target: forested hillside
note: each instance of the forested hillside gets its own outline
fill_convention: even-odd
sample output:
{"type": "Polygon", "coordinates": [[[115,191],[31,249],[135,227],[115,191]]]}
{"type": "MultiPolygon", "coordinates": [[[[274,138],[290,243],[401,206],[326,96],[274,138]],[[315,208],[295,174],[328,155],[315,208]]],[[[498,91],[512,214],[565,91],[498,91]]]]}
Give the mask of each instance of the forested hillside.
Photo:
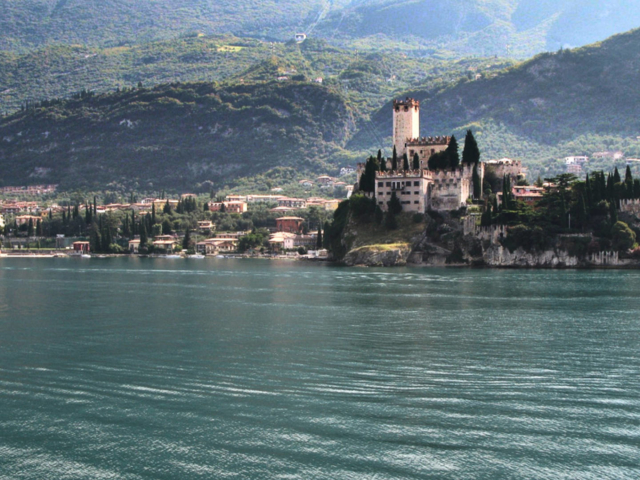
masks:
{"type": "MultiPolygon", "coordinates": [[[[553,167],[554,162],[566,155],[590,154],[597,150],[621,149],[629,156],[640,156],[640,115],[640,98],[637,94],[637,86],[640,79],[640,29],[613,37],[605,42],[578,49],[544,54],[496,76],[472,81],[461,80],[457,85],[443,89],[419,89],[408,93],[421,101],[422,134],[447,134],[453,131],[460,134],[467,128],[473,128],[477,132],[478,140],[487,157],[509,156],[523,159],[537,170],[543,165],[553,167]]],[[[372,119],[378,134],[388,137],[391,131],[390,105],[386,104],[372,119]]],[[[376,140],[363,128],[350,144],[350,148],[360,148],[376,140]]]]}
{"type": "Polygon", "coordinates": [[[100,95],[85,94],[70,100],[49,102],[0,120],[0,165],[3,183],[7,185],[29,182],[59,183],[65,188],[77,187],[98,188],[125,186],[132,189],[167,187],[190,189],[197,183],[209,182],[217,184],[265,172],[281,166],[293,166],[300,172],[321,170],[327,166],[323,162],[340,150],[352,133],[354,126],[352,114],[343,97],[322,86],[306,83],[274,83],[217,87],[211,83],[174,84],[148,88],[140,88],[100,95]]]}
{"type": "Polygon", "coordinates": [[[177,81],[186,82],[195,81],[270,82],[281,76],[293,77],[301,75],[308,79],[320,78],[351,97],[357,97],[355,103],[364,115],[381,105],[397,92],[412,88],[419,84],[449,82],[465,75],[498,70],[511,63],[493,59],[446,60],[434,58],[418,58],[388,54],[362,54],[329,45],[326,41],[310,39],[301,44],[291,43],[274,43],[230,36],[192,36],[138,45],[107,48],[54,45],[24,54],[0,53],[0,113],[15,111],[26,103],[71,95],[84,89],[102,93],[125,87],[137,86],[140,81],[145,87],[177,81]]]}
{"type": "Polygon", "coordinates": [[[413,51],[420,55],[445,52],[452,55],[476,54],[525,57],[547,50],[555,50],[564,46],[580,46],[638,26],[640,4],[633,0],[342,0],[70,0],[21,0],[0,2],[0,51],[26,51],[53,44],[100,46],[115,47],[173,38],[187,33],[225,34],[279,41],[291,39],[297,31],[361,49],[383,49],[413,51]]]}

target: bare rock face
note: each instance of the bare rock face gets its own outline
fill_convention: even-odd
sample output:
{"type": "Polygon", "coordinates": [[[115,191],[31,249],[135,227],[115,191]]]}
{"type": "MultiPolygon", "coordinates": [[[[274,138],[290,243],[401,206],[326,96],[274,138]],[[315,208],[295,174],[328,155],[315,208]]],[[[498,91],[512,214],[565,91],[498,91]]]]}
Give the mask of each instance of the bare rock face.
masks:
{"type": "Polygon", "coordinates": [[[344,264],[348,266],[392,267],[393,266],[405,266],[411,251],[410,246],[404,246],[389,248],[382,248],[374,246],[369,246],[352,250],[348,252],[344,259],[344,264]]]}

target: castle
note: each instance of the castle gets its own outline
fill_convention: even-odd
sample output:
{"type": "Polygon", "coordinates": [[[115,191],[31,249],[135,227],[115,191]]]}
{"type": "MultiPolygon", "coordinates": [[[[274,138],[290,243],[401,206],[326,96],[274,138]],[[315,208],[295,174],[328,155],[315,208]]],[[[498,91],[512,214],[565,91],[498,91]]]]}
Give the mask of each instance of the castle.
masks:
{"type": "MultiPolygon", "coordinates": [[[[393,100],[393,142],[398,158],[399,170],[376,172],[374,197],[381,210],[386,211],[393,192],[395,192],[401,203],[405,212],[424,213],[428,210],[455,210],[466,204],[467,199],[473,197],[473,175],[474,165],[461,164],[458,168],[432,171],[427,164],[431,155],[446,150],[452,137],[446,136],[420,137],[419,101],[409,98],[400,101],[393,100]],[[418,155],[420,169],[401,170],[402,158],[406,153],[412,167],[414,155],[418,155]]],[[[484,176],[484,163],[478,163],[477,170],[481,186],[484,176]]],[[[358,164],[358,181],[364,170],[364,164],[358,164]]],[[[392,165],[389,158],[386,165],[392,165]]]]}

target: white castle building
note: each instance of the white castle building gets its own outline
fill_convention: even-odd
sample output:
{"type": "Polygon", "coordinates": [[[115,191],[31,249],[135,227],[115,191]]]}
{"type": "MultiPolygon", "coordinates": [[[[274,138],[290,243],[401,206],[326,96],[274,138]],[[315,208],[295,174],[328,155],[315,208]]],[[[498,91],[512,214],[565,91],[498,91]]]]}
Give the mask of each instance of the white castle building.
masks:
{"type": "MultiPolygon", "coordinates": [[[[405,212],[424,213],[428,210],[455,210],[466,204],[467,199],[473,197],[473,165],[461,165],[455,169],[438,170],[434,171],[428,169],[428,161],[432,154],[445,150],[448,146],[451,136],[420,137],[419,101],[408,98],[405,100],[393,102],[393,140],[398,158],[399,170],[376,173],[374,198],[382,210],[386,211],[393,192],[395,192],[401,203],[405,212]],[[409,159],[409,164],[413,166],[413,158],[416,153],[420,160],[420,169],[402,170],[402,157],[406,153],[409,159]]],[[[482,185],[484,176],[484,164],[479,162],[477,170],[482,185]]],[[[364,164],[360,164],[359,173],[363,171],[364,164]]],[[[387,166],[391,167],[391,162],[387,159],[387,166]]]]}

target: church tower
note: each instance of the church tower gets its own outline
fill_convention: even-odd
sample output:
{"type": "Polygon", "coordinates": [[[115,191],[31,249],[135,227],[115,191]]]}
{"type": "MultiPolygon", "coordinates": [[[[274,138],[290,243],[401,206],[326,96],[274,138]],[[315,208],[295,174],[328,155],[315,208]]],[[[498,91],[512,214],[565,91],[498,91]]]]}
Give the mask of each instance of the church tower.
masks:
{"type": "Polygon", "coordinates": [[[399,158],[406,152],[405,144],[410,140],[416,139],[420,136],[419,117],[419,101],[411,98],[407,98],[404,100],[394,100],[393,105],[393,143],[396,149],[399,158]]]}

